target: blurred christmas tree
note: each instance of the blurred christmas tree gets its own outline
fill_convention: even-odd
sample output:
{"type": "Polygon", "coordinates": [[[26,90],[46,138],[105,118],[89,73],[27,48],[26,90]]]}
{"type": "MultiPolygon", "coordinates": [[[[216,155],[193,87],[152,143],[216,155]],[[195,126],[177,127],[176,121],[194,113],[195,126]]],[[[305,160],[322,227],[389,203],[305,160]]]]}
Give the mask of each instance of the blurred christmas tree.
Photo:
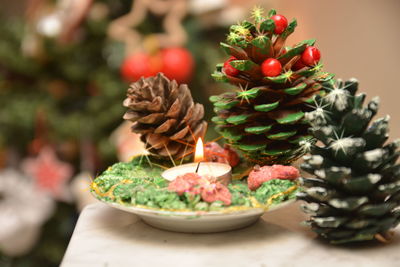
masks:
{"type": "Polygon", "coordinates": [[[61,43],[57,37],[58,31],[55,19],[47,15],[37,22],[39,33],[35,32],[26,24],[31,21],[10,21],[1,24],[2,44],[0,48],[0,73],[1,77],[0,92],[0,102],[2,110],[0,120],[1,134],[0,145],[3,149],[7,147],[17,148],[18,154],[23,155],[29,151],[35,153],[43,143],[55,143],[62,154],[69,159],[78,158],[76,146],[79,146],[78,140],[85,140],[107,158],[112,155],[104,131],[110,131],[118,125],[123,110],[119,103],[124,94],[124,85],[119,77],[117,66],[112,64],[114,46],[106,37],[106,30],[111,12],[123,12],[123,6],[115,1],[111,1],[117,7],[115,11],[107,6],[103,6],[110,15],[106,15],[84,19],[79,29],[75,29],[73,40],[61,43]]]}
{"type": "MultiPolygon", "coordinates": [[[[146,63],[138,60],[129,62],[124,43],[110,36],[110,24],[131,11],[132,1],[114,0],[60,0],[56,1],[30,0],[24,16],[5,16],[6,8],[0,11],[0,100],[0,176],[9,178],[0,180],[0,209],[11,210],[20,223],[19,228],[5,229],[0,234],[0,266],[58,266],[66,248],[77,217],[70,184],[73,176],[85,172],[95,175],[113,162],[117,161],[118,148],[110,140],[111,133],[121,124],[124,111],[121,103],[124,98],[132,65],[124,73],[124,64],[142,65],[146,63]],[[29,183],[44,200],[47,196],[53,204],[43,201],[44,214],[28,227],[22,211],[17,207],[8,206],[2,198],[19,194],[21,199],[25,198],[23,190],[18,191],[8,190],[11,183],[18,183],[18,179],[29,183]],[[5,243],[19,239],[22,229],[29,229],[34,226],[35,231],[24,250],[2,249],[5,243]]],[[[187,36],[185,45],[173,51],[161,46],[155,49],[150,37],[143,42],[149,53],[148,58],[168,61],[168,56],[184,55],[180,69],[193,68],[181,77],[190,83],[195,100],[206,104],[206,110],[211,110],[207,100],[209,94],[219,93],[209,75],[214,65],[223,56],[215,44],[226,29],[223,25],[210,24],[208,13],[204,20],[202,11],[197,5],[195,15],[188,15],[182,22],[187,36]],[[193,62],[188,64],[188,54],[193,62]],[[201,22],[208,22],[207,29],[201,22]]],[[[150,12],[146,18],[134,27],[142,35],[163,32],[163,20],[150,12]]],[[[130,137],[126,135],[118,145],[123,146],[130,137]]],[[[214,18],[219,14],[211,9],[214,18]]],[[[211,114],[205,114],[209,119],[211,114]]]]}
{"type": "MultiPolygon", "coordinates": [[[[25,17],[1,18],[0,31],[2,38],[0,49],[0,150],[4,160],[0,164],[7,169],[23,169],[29,178],[12,176],[16,179],[32,180],[36,188],[50,194],[55,205],[54,213],[34,239],[25,241],[32,243],[22,250],[8,249],[2,247],[1,266],[58,266],[66,248],[76,220],[76,213],[68,183],[74,171],[88,170],[94,174],[101,169],[103,165],[115,161],[115,152],[108,139],[111,131],[120,124],[123,111],[120,103],[123,98],[126,85],[120,78],[118,66],[112,62],[118,55],[114,42],[109,41],[106,35],[107,25],[112,18],[125,12],[130,7],[123,5],[122,1],[108,1],[93,3],[88,10],[90,1],[84,1],[89,5],[78,7],[87,10],[76,10],[71,12],[82,12],[74,25],[69,25],[63,30],[56,16],[66,14],[61,4],[42,1],[32,1],[25,17]],[[59,169],[50,169],[59,158],[62,162],[59,169]],[[26,157],[31,157],[30,164],[19,164],[27,161],[26,157]]],[[[23,237],[16,230],[14,235],[0,237],[0,242],[15,242],[23,237]]],[[[21,229],[30,229],[30,224],[25,225],[22,209],[15,209],[14,212],[21,223],[21,229]]],[[[22,191],[18,191],[22,198],[26,197],[22,191]]],[[[35,228],[41,228],[39,223],[35,228]]]]}

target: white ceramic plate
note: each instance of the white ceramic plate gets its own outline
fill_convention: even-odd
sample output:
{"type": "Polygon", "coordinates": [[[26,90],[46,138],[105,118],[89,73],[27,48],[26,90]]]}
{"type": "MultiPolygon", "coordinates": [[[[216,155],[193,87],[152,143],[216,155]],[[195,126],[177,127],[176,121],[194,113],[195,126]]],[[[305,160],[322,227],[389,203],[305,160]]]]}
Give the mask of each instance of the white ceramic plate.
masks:
{"type": "MultiPolygon", "coordinates": [[[[121,210],[135,214],[148,224],[157,228],[176,232],[195,233],[209,233],[233,230],[248,226],[256,222],[265,212],[265,210],[261,208],[251,208],[244,210],[226,212],[222,211],[200,212],[180,212],[151,209],[125,205],[115,203],[103,202],[110,206],[121,210]]],[[[294,200],[290,200],[271,207],[267,212],[285,206],[294,200]]]]}

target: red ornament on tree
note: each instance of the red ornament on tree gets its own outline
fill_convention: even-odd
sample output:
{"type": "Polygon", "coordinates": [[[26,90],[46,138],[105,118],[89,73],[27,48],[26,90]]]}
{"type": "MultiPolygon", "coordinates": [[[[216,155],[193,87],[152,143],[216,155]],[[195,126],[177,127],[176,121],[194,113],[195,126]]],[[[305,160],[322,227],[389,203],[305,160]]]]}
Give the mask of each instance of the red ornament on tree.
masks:
{"type": "Polygon", "coordinates": [[[272,16],[271,19],[275,22],[275,26],[274,33],[276,34],[280,34],[287,28],[288,24],[287,18],[282,15],[277,15],[279,14],[272,16]]]}
{"type": "Polygon", "coordinates": [[[320,52],[316,47],[312,46],[308,46],[303,52],[301,57],[302,63],[308,66],[311,66],[317,64],[319,61],[321,56],[320,52]]]}
{"type": "Polygon", "coordinates": [[[57,158],[55,153],[53,149],[49,147],[43,147],[36,158],[28,158],[22,163],[22,167],[26,173],[35,180],[35,184],[39,189],[50,193],[54,198],[59,199],[66,199],[69,194],[68,194],[66,186],[66,182],[70,179],[73,173],[72,166],[67,163],[62,162],[57,158]]]}
{"type": "Polygon", "coordinates": [[[267,58],[261,65],[261,70],[264,76],[269,77],[274,77],[280,75],[280,74],[282,70],[282,66],[280,62],[276,59],[272,58],[267,58]]]}
{"type": "Polygon", "coordinates": [[[232,56],[229,59],[224,62],[223,69],[225,73],[226,74],[230,76],[236,76],[238,75],[240,71],[233,67],[230,63],[231,61],[236,60],[236,58],[232,56]]]}
{"type": "Polygon", "coordinates": [[[140,52],[132,55],[126,58],[122,64],[121,68],[121,72],[122,76],[127,82],[132,82],[136,81],[142,77],[148,77],[156,75],[157,73],[161,71],[162,62],[158,55],[152,56],[144,52],[140,52]]]}
{"type": "Polygon", "coordinates": [[[154,76],[160,72],[164,73],[170,80],[175,80],[179,83],[188,83],[192,75],[194,67],[194,61],[190,52],[184,48],[167,48],[153,54],[149,54],[144,52],[137,53],[130,56],[125,59],[121,67],[121,73],[124,79],[129,82],[133,82],[136,81],[142,77],[147,77],[154,76]]]}
{"type": "Polygon", "coordinates": [[[192,56],[190,52],[185,48],[181,48],[177,47],[178,48],[169,48],[163,49],[161,53],[162,61],[162,67],[161,71],[171,80],[175,80],[179,83],[188,83],[190,80],[193,73],[194,65],[194,61],[192,56]]]}

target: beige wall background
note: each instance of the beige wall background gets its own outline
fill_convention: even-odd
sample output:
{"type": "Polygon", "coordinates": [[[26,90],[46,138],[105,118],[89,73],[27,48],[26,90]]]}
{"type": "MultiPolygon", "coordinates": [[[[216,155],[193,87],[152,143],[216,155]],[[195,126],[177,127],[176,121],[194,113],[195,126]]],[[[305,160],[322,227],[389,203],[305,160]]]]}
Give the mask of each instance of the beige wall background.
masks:
{"type": "Polygon", "coordinates": [[[284,14],[288,19],[295,17],[298,21],[298,28],[289,41],[295,42],[313,38],[317,39],[316,45],[320,48],[325,70],[336,74],[336,77],[346,79],[354,77],[360,81],[360,90],[368,94],[367,101],[378,94],[381,99],[381,105],[378,117],[389,113],[391,117],[391,139],[400,137],[400,40],[400,0],[337,0],[333,1],[321,0],[269,0],[266,4],[278,10],[278,13],[284,14]]]}

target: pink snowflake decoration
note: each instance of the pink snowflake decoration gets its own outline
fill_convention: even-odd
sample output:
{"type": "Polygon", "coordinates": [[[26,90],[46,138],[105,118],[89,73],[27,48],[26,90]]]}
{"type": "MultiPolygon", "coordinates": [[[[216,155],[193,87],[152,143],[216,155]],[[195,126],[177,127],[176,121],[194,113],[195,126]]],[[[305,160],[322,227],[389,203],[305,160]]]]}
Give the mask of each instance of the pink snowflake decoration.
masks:
{"type": "Polygon", "coordinates": [[[41,190],[50,193],[54,198],[59,199],[65,199],[68,194],[66,186],[67,181],[72,177],[73,171],[72,167],[70,164],[60,161],[57,157],[53,149],[49,147],[44,147],[36,158],[28,158],[22,163],[22,167],[26,174],[33,178],[37,187],[41,190]]]}

